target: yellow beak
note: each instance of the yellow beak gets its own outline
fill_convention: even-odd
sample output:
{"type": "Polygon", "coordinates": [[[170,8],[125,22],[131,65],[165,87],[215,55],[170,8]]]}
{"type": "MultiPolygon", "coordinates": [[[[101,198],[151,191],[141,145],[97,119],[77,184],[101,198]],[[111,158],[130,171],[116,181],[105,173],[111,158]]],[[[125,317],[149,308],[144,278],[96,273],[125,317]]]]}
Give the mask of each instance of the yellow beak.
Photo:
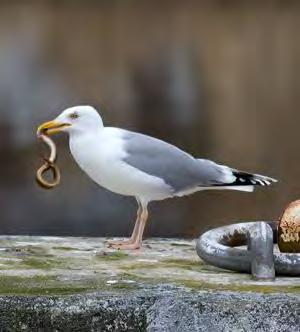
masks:
{"type": "Polygon", "coordinates": [[[46,122],[40,125],[37,130],[37,135],[43,133],[47,135],[51,135],[59,132],[63,129],[67,127],[72,126],[70,124],[57,122],[55,121],[48,121],[50,122],[46,122]]]}

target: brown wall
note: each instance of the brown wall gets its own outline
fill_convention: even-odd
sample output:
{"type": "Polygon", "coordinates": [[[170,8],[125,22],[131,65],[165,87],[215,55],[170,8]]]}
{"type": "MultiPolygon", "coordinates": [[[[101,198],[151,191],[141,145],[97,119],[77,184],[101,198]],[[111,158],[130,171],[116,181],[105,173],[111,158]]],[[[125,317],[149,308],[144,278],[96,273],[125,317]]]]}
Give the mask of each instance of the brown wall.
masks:
{"type": "Polygon", "coordinates": [[[200,157],[206,157],[238,168],[270,175],[280,179],[280,183],[272,188],[261,189],[252,195],[234,192],[200,193],[184,199],[176,199],[153,205],[152,221],[148,234],[173,235],[197,235],[203,229],[237,220],[277,218],[286,203],[297,198],[300,190],[299,151],[300,96],[299,92],[300,44],[299,40],[300,8],[297,1],[247,1],[182,1],[126,2],[116,1],[37,1],[0,3],[0,129],[1,174],[0,200],[2,232],[92,234],[115,234],[129,231],[128,226],[134,215],[134,203],[98,189],[83,176],[64,149],[66,140],[59,144],[63,182],[60,188],[50,193],[37,189],[34,183],[34,170],[38,163],[34,131],[37,124],[54,116],[64,107],[80,103],[88,103],[97,106],[108,124],[140,131],[163,138],[200,157]]]}

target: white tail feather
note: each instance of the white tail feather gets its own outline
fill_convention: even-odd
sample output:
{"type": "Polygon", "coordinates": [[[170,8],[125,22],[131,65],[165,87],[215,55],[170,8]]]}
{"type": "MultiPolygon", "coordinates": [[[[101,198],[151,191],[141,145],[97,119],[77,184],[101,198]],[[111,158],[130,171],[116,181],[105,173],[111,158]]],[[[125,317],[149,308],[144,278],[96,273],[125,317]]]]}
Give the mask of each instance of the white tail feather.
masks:
{"type": "Polygon", "coordinates": [[[244,186],[224,186],[220,187],[220,189],[229,190],[234,190],[248,192],[253,192],[254,190],[254,186],[250,185],[246,185],[244,186]]]}

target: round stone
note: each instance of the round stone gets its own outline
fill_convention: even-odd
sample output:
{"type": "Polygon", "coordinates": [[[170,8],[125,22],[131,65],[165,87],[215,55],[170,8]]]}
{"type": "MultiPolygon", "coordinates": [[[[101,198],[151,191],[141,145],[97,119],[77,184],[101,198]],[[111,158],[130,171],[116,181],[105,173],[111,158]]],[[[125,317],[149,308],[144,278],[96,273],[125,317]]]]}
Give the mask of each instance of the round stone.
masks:
{"type": "Polygon", "coordinates": [[[300,253],[300,200],[296,200],[288,205],[282,215],[279,222],[278,229],[278,246],[281,252],[290,253],[300,253]]]}

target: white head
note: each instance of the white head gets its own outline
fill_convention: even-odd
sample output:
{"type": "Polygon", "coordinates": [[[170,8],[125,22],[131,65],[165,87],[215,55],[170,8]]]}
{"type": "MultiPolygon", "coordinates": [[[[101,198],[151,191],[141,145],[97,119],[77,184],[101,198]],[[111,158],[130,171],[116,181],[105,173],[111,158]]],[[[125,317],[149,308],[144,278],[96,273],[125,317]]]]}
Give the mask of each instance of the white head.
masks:
{"type": "Polygon", "coordinates": [[[65,109],[62,113],[53,120],[45,123],[38,127],[38,134],[43,133],[49,135],[54,134],[58,132],[66,132],[70,134],[75,133],[80,133],[96,131],[103,129],[103,123],[101,117],[94,107],[88,106],[76,106],[69,108],[65,109]]]}

